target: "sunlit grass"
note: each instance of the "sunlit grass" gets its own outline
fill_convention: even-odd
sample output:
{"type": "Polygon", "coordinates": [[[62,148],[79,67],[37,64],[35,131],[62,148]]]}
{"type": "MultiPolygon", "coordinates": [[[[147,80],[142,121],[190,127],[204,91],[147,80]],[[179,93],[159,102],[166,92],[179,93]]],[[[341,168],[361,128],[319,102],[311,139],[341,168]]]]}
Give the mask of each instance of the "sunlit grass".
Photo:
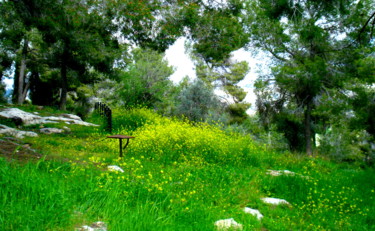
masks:
{"type": "Polygon", "coordinates": [[[180,120],[164,118],[147,109],[134,109],[129,111],[121,110],[114,110],[114,133],[134,136],[124,154],[124,158],[118,158],[118,141],[105,138],[110,134],[101,128],[73,126],[70,134],[42,135],[38,138],[26,138],[27,142],[32,143],[33,147],[45,155],[45,159],[35,163],[22,164],[0,160],[0,193],[1,197],[0,230],[74,230],[74,228],[100,220],[108,223],[108,230],[214,230],[214,222],[220,219],[233,218],[244,226],[244,230],[373,230],[375,226],[375,190],[375,175],[373,169],[362,169],[331,163],[318,157],[310,158],[286,153],[280,154],[255,144],[250,137],[231,132],[227,132],[214,125],[200,124],[191,124],[180,120]],[[262,203],[261,197],[272,197],[283,198],[290,202],[291,206],[272,206],[262,203]],[[283,176],[275,177],[266,174],[268,169],[289,169],[297,174],[294,176],[283,176]],[[260,210],[264,217],[261,221],[250,215],[242,213],[242,209],[246,206],[260,210]],[[116,165],[122,168],[124,172],[107,171],[107,165],[116,165]]]}

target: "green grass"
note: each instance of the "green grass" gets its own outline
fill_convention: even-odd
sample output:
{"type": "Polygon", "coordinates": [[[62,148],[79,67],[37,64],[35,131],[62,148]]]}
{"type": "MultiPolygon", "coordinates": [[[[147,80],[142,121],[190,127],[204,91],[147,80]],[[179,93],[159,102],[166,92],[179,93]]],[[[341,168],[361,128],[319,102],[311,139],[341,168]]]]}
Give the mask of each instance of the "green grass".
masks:
{"type": "MultiPolygon", "coordinates": [[[[353,166],[334,163],[319,157],[309,158],[288,153],[281,154],[255,144],[249,136],[223,131],[212,125],[202,124],[194,125],[176,120],[163,118],[146,109],[135,109],[130,111],[114,110],[114,133],[134,135],[122,159],[118,159],[118,141],[104,138],[109,134],[100,128],[73,126],[71,134],[42,135],[38,138],[28,138],[24,140],[45,155],[45,159],[29,163],[0,160],[0,230],[70,230],[100,220],[105,222],[110,230],[215,230],[214,222],[220,219],[233,218],[244,226],[245,230],[375,230],[375,172],[372,168],[362,169],[353,166]],[[272,206],[262,203],[261,198],[270,196],[285,199],[290,202],[291,206],[272,206]],[[296,172],[297,176],[284,176],[274,177],[266,174],[268,169],[282,170],[287,169],[296,172]],[[261,221],[250,215],[242,213],[242,209],[246,206],[260,210],[264,217],[261,221]],[[126,172],[122,173],[107,171],[107,165],[118,165],[126,172]]],[[[90,118],[91,122],[101,120],[97,118],[90,118]]]]}

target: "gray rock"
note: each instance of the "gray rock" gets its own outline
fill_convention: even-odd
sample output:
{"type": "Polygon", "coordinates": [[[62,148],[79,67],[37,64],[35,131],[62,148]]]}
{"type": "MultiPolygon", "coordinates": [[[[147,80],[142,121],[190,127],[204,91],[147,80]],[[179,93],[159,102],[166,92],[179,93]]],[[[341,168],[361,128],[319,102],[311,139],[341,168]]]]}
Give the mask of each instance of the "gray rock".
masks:
{"type": "Polygon", "coordinates": [[[9,127],[4,125],[0,125],[0,134],[4,134],[16,137],[22,139],[26,136],[33,137],[37,137],[38,135],[37,133],[33,132],[26,131],[22,131],[12,128],[9,127]]]}
{"type": "Polygon", "coordinates": [[[17,108],[6,108],[0,112],[0,117],[6,118],[9,119],[19,118],[22,122],[24,125],[37,124],[41,122],[39,121],[43,118],[41,116],[35,115],[31,113],[25,112],[17,108]]]}
{"type": "Polygon", "coordinates": [[[0,117],[19,121],[18,120],[22,121],[22,124],[26,125],[41,124],[53,123],[57,123],[60,121],[64,122],[68,122],[70,124],[74,124],[86,126],[100,126],[98,125],[82,121],[82,119],[78,116],[70,114],[65,114],[59,117],[54,116],[44,117],[23,111],[17,108],[6,108],[0,112],[0,117]]]}
{"type": "Polygon", "coordinates": [[[51,134],[60,133],[64,133],[65,131],[64,129],[52,128],[44,128],[40,129],[40,132],[44,134],[51,134]]]}

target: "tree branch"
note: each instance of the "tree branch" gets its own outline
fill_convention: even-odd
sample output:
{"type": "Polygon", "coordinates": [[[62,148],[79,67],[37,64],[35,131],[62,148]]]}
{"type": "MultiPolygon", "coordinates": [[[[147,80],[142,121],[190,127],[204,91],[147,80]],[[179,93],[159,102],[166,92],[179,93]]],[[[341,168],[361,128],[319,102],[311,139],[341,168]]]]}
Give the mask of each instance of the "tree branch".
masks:
{"type": "Polygon", "coordinates": [[[374,20],[372,24],[371,34],[371,38],[372,38],[374,25],[375,23],[375,12],[373,12],[371,16],[368,19],[359,32],[358,37],[358,41],[360,41],[361,37],[361,35],[365,30],[368,25],[373,17],[374,17],[374,20]]]}

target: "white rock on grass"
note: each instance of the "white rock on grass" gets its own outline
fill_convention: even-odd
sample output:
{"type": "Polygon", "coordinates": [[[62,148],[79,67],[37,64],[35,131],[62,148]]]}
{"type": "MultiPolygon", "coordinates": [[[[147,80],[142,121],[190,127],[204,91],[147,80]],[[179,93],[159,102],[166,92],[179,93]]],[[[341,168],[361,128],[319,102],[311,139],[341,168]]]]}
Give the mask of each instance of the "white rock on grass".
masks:
{"type": "Polygon", "coordinates": [[[32,137],[37,137],[38,135],[38,134],[34,132],[22,131],[12,128],[9,127],[4,125],[0,125],[0,134],[4,134],[16,137],[17,138],[23,139],[25,136],[32,137]]]}
{"type": "Polygon", "coordinates": [[[276,176],[287,175],[294,176],[295,174],[294,172],[287,170],[267,170],[267,174],[269,175],[276,176]]]}
{"type": "Polygon", "coordinates": [[[261,198],[261,200],[265,203],[274,205],[278,205],[283,204],[290,205],[290,203],[283,199],[274,198],[270,198],[269,197],[265,198],[261,198]]]}
{"type": "Polygon", "coordinates": [[[124,170],[123,169],[116,165],[110,165],[109,167],[108,165],[108,170],[111,171],[118,172],[122,172],[123,174],[124,170]]]}
{"type": "Polygon", "coordinates": [[[254,216],[259,220],[260,220],[264,217],[263,216],[260,212],[259,210],[254,209],[246,207],[245,207],[243,211],[246,213],[250,214],[254,216]]]}
{"type": "Polygon", "coordinates": [[[23,124],[27,125],[32,124],[38,124],[42,117],[35,115],[31,113],[25,112],[17,108],[6,108],[0,112],[0,117],[6,118],[9,119],[19,118],[21,119],[23,124]]]}
{"type": "Polygon", "coordinates": [[[78,116],[70,114],[65,114],[59,117],[54,116],[44,117],[23,111],[17,108],[7,108],[1,111],[0,112],[0,117],[11,119],[17,118],[21,119],[23,124],[26,125],[39,124],[54,123],[58,123],[58,121],[68,122],[72,124],[82,125],[87,126],[100,126],[98,125],[82,121],[82,119],[78,116]]]}
{"type": "Polygon", "coordinates": [[[85,225],[83,226],[79,229],[77,230],[82,231],[94,231],[95,229],[89,226],[85,225]]]}
{"type": "Polygon", "coordinates": [[[46,134],[62,133],[66,131],[64,129],[52,128],[43,128],[39,130],[41,131],[39,132],[46,134]]]}
{"type": "Polygon", "coordinates": [[[64,126],[63,129],[68,132],[70,132],[72,130],[66,126],[64,126]]]}
{"type": "Polygon", "coordinates": [[[241,230],[243,229],[243,225],[236,222],[233,218],[231,218],[227,219],[219,220],[215,222],[215,226],[217,230],[241,230]]]}
{"type": "MultiPolygon", "coordinates": [[[[49,122],[56,123],[58,121],[62,121],[68,124],[74,124],[86,126],[100,126],[98,125],[82,121],[80,117],[77,116],[76,119],[75,119],[68,117],[68,118],[63,116],[59,117],[54,116],[50,116],[48,117],[43,117],[44,121],[43,123],[51,123],[49,122]]],[[[65,116],[67,115],[66,113],[65,116]]]]}
{"type": "Polygon", "coordinates": [[[90,225],[91,226],[85,225],[75,230],[80,231],[107,231],[107,226],[104,222],[100,221],[96,222],[95,222],[90,225]]]}

